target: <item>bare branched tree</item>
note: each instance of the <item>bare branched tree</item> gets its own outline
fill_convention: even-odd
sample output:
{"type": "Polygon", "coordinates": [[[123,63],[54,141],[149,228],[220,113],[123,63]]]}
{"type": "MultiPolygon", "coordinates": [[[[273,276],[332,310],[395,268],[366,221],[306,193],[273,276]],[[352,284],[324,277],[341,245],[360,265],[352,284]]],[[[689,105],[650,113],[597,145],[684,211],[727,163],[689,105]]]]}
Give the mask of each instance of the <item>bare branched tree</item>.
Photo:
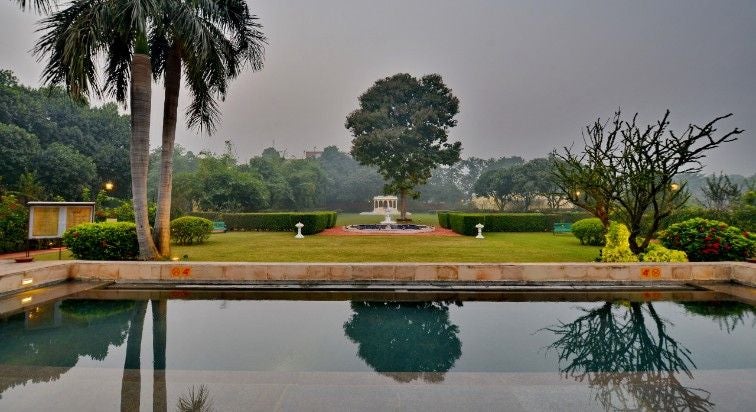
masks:
{"type": "Polygon", "coordinates": [[[608,121],[598,120],[587,127],[583,135],[584,147],[579,153],[569,147],[553,152],[553,173],[559,187],[573,204],[592,213],[608,226],[610,215],[625,224],[630,230],[629,240],[632,251],[637,254],[645,250],[663,219],[675,209],[686,202],[689,196],[684,184],[675,182],[676,176],[685,173],[696,173],[701,171],[706,153],[722,144],[734,141],[743,130],[737,128],[715,137],[717,123],[732,116],[732,114],[717,117],[703,126],[690,124],[681,134],[669,129],[669,110],[657,123],[644,126],[637,125],[637,114],[629,121],[622,120],[621,112],[617,111],[612,119],[608,121]]]}

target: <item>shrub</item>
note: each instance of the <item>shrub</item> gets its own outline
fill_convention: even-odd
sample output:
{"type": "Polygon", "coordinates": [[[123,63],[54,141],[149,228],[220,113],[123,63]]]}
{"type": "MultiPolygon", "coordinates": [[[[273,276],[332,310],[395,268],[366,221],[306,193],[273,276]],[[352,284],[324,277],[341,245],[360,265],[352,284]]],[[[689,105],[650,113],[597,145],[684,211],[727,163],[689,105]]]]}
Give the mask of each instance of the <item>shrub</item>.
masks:
{"type": "Polygon", "coordinates": [[[207,219],[224,221],[229,230],[256,231],[272,231],[281,232],[296,231],[295,225],[298,221],[305,225],[302,230],[303,234],[308,235],[318,233],[335,225],[337,217],[337,212],[325,211],[323,212],[283,212],[261,213],[232,213],[210,212],[193,212],[188,214],[192,216],[203,217],[207,219]]]}
{"type": "Polygon", "coordinates": [[[695,218],[701,218],[709,220],[715,220],[723,222],[728,225],[737,227],[750,232],[756,230],[756,206],[741,202],[736,204],[729,210],[708,209],[697,207],[687,207],[676,210],[662,222],[662,227],[666,228],[676,223],[680,223],[695,218]]]}
{"type": "Polygon", "coordinates": [[[485,226],[484,231],[489,232],[549,232],[553,230],[554,223],[561,222],[572,222],[586,217],[586,213],[552,213],[548,214],[540,213],[473,213],[449,212],[448,216],[449,228],[458,233],[466,235],[477,235],[476,224],[481,223],[485,226]]]}
{"type": "Polygon", "coordinates": [[[695,218],[680,223],[674,224],[661,234],[660,239],[664,246],[673,249],[685,251],[690,261],[741,261],[753,256],[756,248],[756,236],[747,232],[742,231],[736,227],[730,226],[723,222],[699,218],[695,218]]]}
{"type": "Polygon", "coordinates": [[[586,245],[599,246],[604,245],[605,238],[604,240],[605,231],[601,220],[597,218],[590,218],[586,219],[582,219],[572,224],[572,234],[580,240],[581,244],[586,245]]]}
{"type": "Polygon", "coordinates": [[[637,262],[638,258],[631,250],[629,244],[629,231],[625,225],[614,222],[612,221],[605,237],[605,242],[606,246],[602,249],[602,262],[637,262]]]}
{"type": "Polygon", "coordinates": [[[641,262],[687,262],[688,260],[686,253],[682,251],[669,249],[657,243],[652,243],[640,257],[641,262]]]}
{"type": "Polygon", "coordinates": [[[63,242],[70,250],[75,258],[86,260],[132,260],[137,259],[139,252],[135,224],[128,222],[118,222],[116,223],[86,223],[68,229],[63,236],[63,242]]]}
{"type": "Polygon", "coordinates": [[[11,252],[21,250],[26,242],[28,231],[28,211],[21,202],[18,201],[16,197],[9,195],[0,197],[0,252],[11,252]]]}
{"type": "Polygon", "coordinates": [[[184,216],[173,220],[170,224],[171,232],[171,236],[175,242],[181,245],[190,245],[196,243],[202,243],[209,238],[213,228],[213,224],[212,221],[204,218],[191,216],[184,216]]]}

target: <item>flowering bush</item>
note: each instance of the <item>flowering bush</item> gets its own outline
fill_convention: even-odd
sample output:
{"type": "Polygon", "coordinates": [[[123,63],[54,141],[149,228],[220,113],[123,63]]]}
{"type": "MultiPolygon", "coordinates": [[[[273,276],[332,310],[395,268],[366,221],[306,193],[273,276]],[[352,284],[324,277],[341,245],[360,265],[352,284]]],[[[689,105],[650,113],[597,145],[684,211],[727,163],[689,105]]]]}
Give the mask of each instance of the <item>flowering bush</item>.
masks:
{"type": "Polygon", "coordinates": [[[649,246],[641,256],[641,261],[646,262],[687,262],[688,260],[686,253],[682,251],[669,249],[657,243],[649,244],[649,246]]]}
{"type": "Polygon", "coordinates": [[[661,234],[660,239],[663,245],[671,249],[686,251],[689,261],[741,261],[753,256],[756,250],[756,236],[719,221],[696,218],[674,224],[661,234]]]}
{"type": "Polygon", "coordinates": [[[625,225],[614,222],[612,222],[605,237],[606,241],[606,245],[602,250],[601,258],[603,262],[638,262],[638,257],[630,250],[629,239],[630,232],[625,225]]]}

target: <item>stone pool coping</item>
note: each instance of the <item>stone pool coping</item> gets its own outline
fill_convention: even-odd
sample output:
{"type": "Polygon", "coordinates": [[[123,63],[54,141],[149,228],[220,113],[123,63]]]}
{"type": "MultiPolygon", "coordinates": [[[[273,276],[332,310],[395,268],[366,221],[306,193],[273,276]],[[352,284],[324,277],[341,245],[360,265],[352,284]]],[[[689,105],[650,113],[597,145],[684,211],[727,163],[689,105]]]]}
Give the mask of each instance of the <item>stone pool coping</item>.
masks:
{"type": "Polygon", "coordinates": [[[756,264],[743,262],[646,263],[408,263],[387,262],[355,263],[279,263],[233,262],[160,262],[82,261],[61,261],[18,263],[0,262],[0,296],[68,280],[91,280],[121,283],[200,283],[205,282],[237,284],[247,282],[362,282],[371,281],[477,283],[482,285],[505,281],[516,282],[569,282],[580,284],[607,282],[620,284],[630,282],[734,282],[756,288],[756,264]]]}

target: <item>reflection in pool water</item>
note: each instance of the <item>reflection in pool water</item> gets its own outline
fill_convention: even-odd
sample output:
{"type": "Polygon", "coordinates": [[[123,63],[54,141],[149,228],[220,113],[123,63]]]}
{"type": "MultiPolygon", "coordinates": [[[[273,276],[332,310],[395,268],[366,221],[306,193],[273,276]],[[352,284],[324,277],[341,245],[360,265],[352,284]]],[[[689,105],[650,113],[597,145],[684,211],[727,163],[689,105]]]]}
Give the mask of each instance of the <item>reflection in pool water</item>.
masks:
{"type": "Polygon", "coordinates": [[[152,404],[152,410],[163,411],[193,405],[214,406],[209,387],[190,380],[170,381],[171,371],[276,371],[282,364],[290,371],[362,371],[366,367],[399,383],[418,381],[444,385],[445,374],[453,371],[506,373],[558,371],[565,380],[587,383],[596,405],[607,410],[661,409],[666,410],[711,410],[721,403],[705,380],[692,384],[698,362],[706,369],[755,369],[751,346],[754,338],[753,307],[735,302],[652,302],[617,300],[583,303],[557,302],[465,302],[446,300],[417,302],[356,300],[347,302],[232,300],[220,310],[215,300],[170,300],[153,298],[135,300],[98,300],[70,299],[0,320],[0,410],[9,410],[4,395],[11,393],[17,398],[30,389],[30,399],[48,392],[43,385],[53,385],[85,360],[86,366],[117,368],[120,378],[117,401],[122,410],[134,410],[152,404]],[[142,388],[143,372],[152,374],[152,385],[142,388]],[[143,345],[152,342],[151,354],[142,353],[143,345]]]}
{"type": "Polygon", "coordinates": [[[0,323],[0,365],[6,368],[24,367],[24,374],[7,374],[0,382],[0,398],[7,389],[30,382],[45,382],[56,380],[69,369],[75,366],[81,357],[87,356],[97,360],[102,360],[107,356],[110,345],[119,345],[123,344],[127,334],[128,323],[133,302],[105,301],[92,305],[92,301],[71,301],[38,307],[0,323]],[[26,368],[31,365],[37,368],[26,368]]]}
{"type": "Polygon", "coordinates": [[[437,382],[443,380],[443,374],[452,368],[455,362],[462,354],[458,326],[450,323],[448,302],[351,302],[352,315],[344,325],[344,333],[350,340],[358,345],[358,356],[362,359],[374,370],[401,382],[408,382],[419,378],[429,382],[437,382]]]}
{"type": "Polygon", "coordinates": [[[697,315],[715,320],[719,325],[720,329],[724,330],[729,333],[735,330],[738,325],[745,326],[750,317],[751,327],[756,326],[756,317],[753,316],[756,311],[754,307],[743,303],[731,301],[713,301],[711,302],[683,302],[679,303],[685,308],[686,313],[697,315]]]}
{"type": "Polygon", "coordinates": [[[206,385],[199,385],[198,387],[192,386],[186,392],[178,397],[176,409],[179,412],[210,412],[214,410],[212,400],[208,389],[206,385]]]}
{"type": "Polygon", "coordinates": [[[545,329],[555,334],[559,338],[548,348],[559,353],[560,373],[581,382],[586,380],[595,393],[596,400],[608,410],[689,410],[698,411],[709,410],[714,404],[709,401],[710,393],[702,389],[684,387],[675,376],[678,372],[693,378],[691,370],[696,368],[690,351],[667,333],[669,322],[658,315],[651,302],[643,303],[636,302],[618,303],[606,302],[598,308],[581,309],[582,315],[571,322],[563,322],[545,329]]]}

